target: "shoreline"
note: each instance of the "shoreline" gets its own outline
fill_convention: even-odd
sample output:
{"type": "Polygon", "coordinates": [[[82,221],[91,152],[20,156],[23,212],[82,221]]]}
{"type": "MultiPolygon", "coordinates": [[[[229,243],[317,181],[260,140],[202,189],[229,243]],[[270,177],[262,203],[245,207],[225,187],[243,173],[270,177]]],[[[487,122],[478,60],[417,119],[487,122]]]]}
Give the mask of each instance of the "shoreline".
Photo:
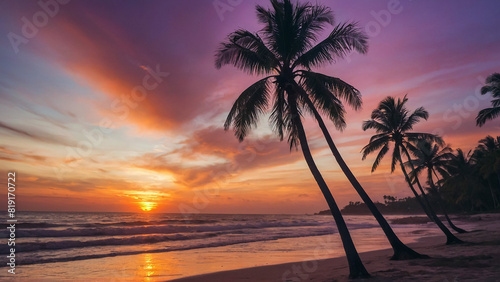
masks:
{"type": "MultiPolygon", "coordinates": [[[[446,239],[444,235],[419,238],[417,242],[407,244],[417,252],[431,256],[431,259],[424,259],[400,261],[391,261],[392,249],[386,249],[359,253],[365,266],[372,277],[369,281],[477,281],[500,281],[500,216],[496,214],[485,214],[481,220],[477,221],[476,227],[470,232],[456,236],[467,242],[461,245],[445,245],[446,239]]],[[[302,261],[224,271],[169,280],[171,282],[190,282],[213,281],[227,282],[262,281],[348,281],[348,268],[346,256],[334,258],[302,261]]],[[[368,281],[367,279],[361,279],[357,281],[368,281]]]]}

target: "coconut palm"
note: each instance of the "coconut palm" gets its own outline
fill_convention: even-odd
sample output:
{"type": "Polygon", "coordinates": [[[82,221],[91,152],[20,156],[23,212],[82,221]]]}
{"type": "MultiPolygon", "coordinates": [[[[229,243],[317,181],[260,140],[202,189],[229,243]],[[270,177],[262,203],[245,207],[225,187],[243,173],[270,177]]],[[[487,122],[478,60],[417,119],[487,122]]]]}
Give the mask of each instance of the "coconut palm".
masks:
{"type": "MultiPolygon", "coordinates": [[[[316,109],[305,93],[303,93],[306,101],[310,107],[309,107],[318,123],[320,127],[332,153],[343,172],[375,218],[383,230],[393,249],[394,253],[390,260],[399,260],[421,258],[426,258],[429,256],[419,254],[401,242],[379,210],[365,191],[343,159],[334,142],[320,114],[316,109]]],[[[337,95],[349,97],[350,105],[357,109],[361,106],[361,98],[358,90],[339,79],[323,76],[325,78],[321,81],[305,81],[306,87],[310,91],[322,91],[330,95],[337,95]],[[314,88],[320,85],[322,89],[318,90],[314,88]]],[[[345,124],[343,118],[336,117],[337,127],[342,129],[342,125],[338,126],[338,120],[345,124]]],[[[298,91],[303,92],[303,89],[298,89],[298,91]]]]}
{"type": "MultiPolygon", "coordinates": [[[[351,42],[353,34],[356,30],[353,24],[338,25],[327,39],[302,54],[290,65],[293,70],[289,75],[296,71],[298,81],[291,77],[293,90],[297,92],[307,110],[312,112],[320,127],[334,156],[346,176],[381,226],[394,250],[394,254],[391,259],[406,259],[427,257],[417,253],[402,243],[393,231],[390,226],[352,173],[340,154],[329,133],[317,108],[327,115],[338,129],[343,129],[346,125],[344,117],[345,111],[340,99],[344,100],[355,109],[360,109],[362,101],[359,91],[339,78],[328,76],[310,71],[310,66],[317,66],[330,61],[336,57],[341,57],[346,54],[347,48],[353,48],[363,53],[367,43],[360,40],[351,42]]],[[[276,118],[284,106],[274,107],[272,118],[276,118]]],[[[280,119],[275,119],[277,132],[283,137],[283,131],[281,130],[280,119]]],[[[263,48],[259,49],[263,58],[269,56],[272,52],[263,48]]],[[[286,75],[282,68],[274,70],[282,77],[286,75]]],[[[247,31],[237,31],[236,33],[249,35],[247,31]]],[[[277,95],[276,99],[284,102],[283,98],[277,95]]],[[[249,64],[255,64],[255,62],[248,61],[249,64]]],[[[227,45],[222,48],[232,47],[227,45]]],[[[270,56],[271,60],[277,61],[270,56]]],[[[260,38],[257,33],[256,38],[260,38]]]]}
{"type": "MultiPolygon", "coordinates": [[[[440,179],[436,171],[437,171],[442,175],[447,175],[446,168],[448,161],[453,157],[452,150],[449,146],[444,147],[436,143],[423,139],[416,141],[415,146],[408,146],[415,158],[412,160],[415,168],[409,175],[411,180],[413,179],[423,172],[427,174],[427,181],[429,184],[432,192],[437,195],[438,202],[445,217],[451,227],[459,233],[466,233],[466,231],[454,225],[448,215],[440,193],[440,179]],[[433,177],[436,176],[436,185],[433,178],[433,177]]],[[[409,161],[404,165],[410,166],[409,161]]]]}
{"type": "Polygon", "coordinates": [[[375,151],[380,150],[372,167],[372,172],[376,170],[381,161],[390,149],[390,144],[394,143],[391,166],[391,172],[393,172],[398,162],[409,186],[419,203],[432,221],[434,221],[447,237],[447,244],[460,243],[462,241],[452,234],[440,220],[435,213],[430,205],[421,185],[417,177],[415,181],[420,190],[427,205],[421,200],[419,195],[415,190],[404,165],[402,154],[406,157],[410,165],[411,171],[413,171],[414,167],[409,153],[407,148],[414,142],[423,139],[440,143],[444,143],[441,138],[432,134],[410,132],[415,124],[422,119],[428,120],[428,113],[422,106],[411,113],[410,113],[405,105],[408,100],[406,94],[403,99],[398,98],[397,100],[393,97],[388,97],[381,101],[377,108],[371,112],[371,120],[363,122],[362,130],[375,129],[377,134],[371,137],[370,142],[362,149],[363,159],[375,151]]]}
{"type": "Polygon", "coordinates": [[[486,210],[488,205],[484,200],[488,198],[488,192],[485,186],[484,180],[480,175],[471,152],[465,153],[460,149],[457,149],[455,154],[449,161],[446,169],[449,174],[444,180],[442,187],[442,193],[449,199],[453,200],[455,204],[459,206],[464,210],[475,211],[486,210]]]}
{"type": "Polygon", "coordinates": [[[492,120],[500,115],[500,73],[495,73],[487,77],[486,81],[486,85],[481,88],[481,94],[484,95],[490,92],[493,98],[491,102],[492,107],[481,110],[478,114],[476,118],[476,124],[480,127],[484,125],[487,120],[492,120]]]}
{"type": "MultiPolygon", "coordinates": [[[[334,25],[334,19],[331,10],[325,6],[306,4],[293,4],[288,0],[281,1],[271,0],[272,10],[257,5],[257,16],[260,23],[264,25],[263,29],[256,33],[241,29],[230,34],[226,42],[222,43],[216,55],[216,68],[231,64],[252,74],[266,75],[241,93],[231,108],[224,126],[227,131],[233,125],[237,138],[241,141],[246,137],[250,129],[255,126],[261,113],[265,112],[272,101],[270,123],[282,141],[286,136],[291,149],[300,145],[305,160],[331,210],[344,246],[350,269],[350,277],[368,277],[369,275],[360,259],[344,220],[338,207],[312,157],[302,121],[304,112],[310,112],[317,108],[333,120],[338,127],[344,126],[344,109],[338,97],[324,92],[321,85],[316,85],[317,91],[312,91],[305,85],[314,86],[310,82],[316,79],[324,79],[323,75],[310,71],[311,67],[318,66],[344,56],[354,50],[364,54],[367,49],[367,38],[353,22],[336,25],[326,39],[313,46],[318,37],[318,33],[328,24],[334,25]]],[[[351,98],[348,94],[342,96],[343,92],[336,93],[349,103],[351,98]]]]}
{"type": "Polygon", "coordinates": [[[473,157],[475,163],[478,168],[480,174],[488,183],[493,203],[493,208],[498,207],[499,203],[493,186],[500,187],[500,136],[494,137],[488,136],[478,142],[480,143],[474,152],[473,157]]]}

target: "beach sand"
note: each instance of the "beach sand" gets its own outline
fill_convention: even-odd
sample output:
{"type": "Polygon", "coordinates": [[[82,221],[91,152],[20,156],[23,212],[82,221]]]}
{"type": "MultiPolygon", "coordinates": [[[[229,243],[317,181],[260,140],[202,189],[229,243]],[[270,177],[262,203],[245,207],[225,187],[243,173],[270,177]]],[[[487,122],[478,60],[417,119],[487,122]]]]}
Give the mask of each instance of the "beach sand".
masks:
{"type": "MultiPolygon", "coordinates": [[[[423,238],[416,243],[409,244],[415,251],[432,256],[428,259],[394,261],[388,260],[392,254],[391,249],[361,253],[361,257],[372,278],[359,281],[500,281],[500,214],[488,214],[471,217],[475,222],[475,230],[457,236],[467,243],[459,245],[445,245],[445,235],[423,238]]],[[[216,281],[220,282],[281,281],[348,281],[348,269],[346,257],[307,261],[226,271],[172,280],[178,282],[195,282],[216,281]]]]}

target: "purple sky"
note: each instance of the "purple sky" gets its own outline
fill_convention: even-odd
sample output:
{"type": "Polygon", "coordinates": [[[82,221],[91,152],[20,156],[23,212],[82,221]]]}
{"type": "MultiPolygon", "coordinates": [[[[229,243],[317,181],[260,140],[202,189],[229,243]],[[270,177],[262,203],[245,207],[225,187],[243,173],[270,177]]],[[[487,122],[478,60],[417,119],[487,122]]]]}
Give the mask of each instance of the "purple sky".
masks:
{"type": "MultiPolygon", "coordinates": [[[[219,43],[231,32],[239,28],[258,31],[254,8],[256,4],[268,6],[268,1],[74,1],[49,7],[54,15],[43,17],[43,8],[34,1],[3,1],[0,5],[2,40],[0,44],[0,165],[4,171],[15,170],[23,176],[24,186],[22,208],[34,210],[89,210],[134,211],[149,205],[158,211],[177,212],[187,205],[201,212],[270,213],[313,212],[326,206],[299,152],[289,152],[287,144],[276,139],[270,130],[265,115],[247,143],[239,144],[231,132],[222,132],[223,121],[237,95],[258,78],[231,67],[215,70],[214,55],[219,43]],[[144,78],[159,70],[159,80],[150,80],[154,86],[139,100],[130,100],[133,90],[144,83],[144,78]],[[26,26],[22,18],[40,23],[34,32],[26,26]]],[[[371,36],[367,55],[355,54],[317,71],[341,78],[358,88],[363,96],[363,109],[357,112],[348,109],[348,128],[343,133],[331,131],[346,160],[370,195],[379,201],[385,193],[402,197],[410,194],[399,174],[390,175],[387,160],[371,175],[370,169],[374,156],[362,162],[360,151],[374,132],[362,132],[361,125],[381,99],[389,95],[400,97],[407,93],[411,110],[423,105],[430,113],[430,120],[417,126],[416,130],[441,134],[454,148],[472,149],[478,140],[488,135],[498,135],[498,121],[491,121],[481,128],[475,126],[474,118],[479,110],[489,106],[490,97],[477,94],[489,74],[500,71],[500,39],[498,14],[500,1],[408,1],[316,1],[333,8],[338,22],[355,21],[371,36]]],[[[358,198],[338,169],[314,123],[308,117],[306,124],[314,154],[334,195],[342,205],[358,198]]]]}

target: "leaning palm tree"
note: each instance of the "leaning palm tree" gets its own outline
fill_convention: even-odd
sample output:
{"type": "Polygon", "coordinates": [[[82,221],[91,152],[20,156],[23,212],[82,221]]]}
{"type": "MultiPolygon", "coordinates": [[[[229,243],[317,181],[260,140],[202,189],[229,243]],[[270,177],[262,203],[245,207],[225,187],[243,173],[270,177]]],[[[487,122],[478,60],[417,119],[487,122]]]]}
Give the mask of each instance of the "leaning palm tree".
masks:
{"type": "MultiPolygon", "coordinates": [[[[356,24],[350,23],[336,25],[328,37],[315,46],[312,44],[317,40],[318,34],[326,24],[334,25],[333,15],[330,9],[324,6],[307,4],[292,4],[290,0],[271,0],[272,10],[257,6],[257,15],[259,22],[265,26],[256,33],[240,29],[230,34],[226,42],[222,43],[216,55],[216,68],[231,64],[252,74],[262,74],[267,75],[242,92],[235,102],[229,113],[224,126],[227,131],[233,125],[237,138],[241,141],[246,137],[250,129],[257,124],[259,115],[267,110],[271,100],[273,104],[269,121],[281,140],[286,136],[291,149],[300,145],[303,155],[310,170],[329,206],[338,228],[349,265],[351,278],[369,276],[358,254],[344,220],[337,205],[313,159],[302,122],[304,112],[311,112],[318,109],[334,121],[336,125],[342,125],[344,109],[340,101],[336,96],[317,91],[311,91],[304,85],[320,75],[310,71],[310,67],[319,65],[337,58],[341,58],[353,50],[363,53],[367,51],[367,38],[359,29],[356,24]]],[[[341,98],[350,100],[346,95],[341,98]]]]}
{"type": "MultiPolygon", "coordinates": [[[[308,96],[304,89],[298,87],[298,91],[302,93],[309,108],[312,112],[319,125],[333,155],[343,172],[366,205],[381,227],[389,241],[394,252],[390,260],[399,260],[421,258],[428,258],[428,256],[419,254],[401,242],[381,213],[363,188],[347,165],[336,146],[320,114],[308,96]]],[[[360,93],[357,89],[338,78],[328,76],[309,72],[299,80],[309,92],[324,95],[347,98],[348,103],[355,109],[359,109],[362,103],[360,93]]],[[[341,107],[334,117],[329,117],[333,120],[336,127],[341,130],[345,127],[344,111],[341,107]]]]}
{"type": "MultiPolygon", "coordinates": [[[[422,138],[416,142],[415,147],[410,144],[409,149],[415,157],[412,161],[416,169],[409,173],[410,179],[415,179],[421,172],[426,172],[427,176],[427,181],[429,184],[432,192],[437,195],[438,202],[444,215],[450,226],[453,229],[459,233],[466,233],[466,231],[454,225],[449,217],[440,192],[440,179],[435,171],[437,171],[442,175],[447,174],[446,167],[449,160],[453,157],[452,150],[449,146],[444,147],[439,144],[431,142],[422,138]],[[436,178],[436,185],[433,178],[433,177],[434,175],[436,178]]],[[[409,161],[404,165],[410,166],[409,161]]]]}
{"type": "Polygon", "coordinates": [[[363,122],[363,130],[375,129],[377,134],[371,137],[369,144],[362,149],[363,159],[375,151],[380,150],[372,167],[372,172],[376,170],[381,161],[390,149],[390,144],[394,143],[391,166],[391,172],[393,172],[398,162],[409,186],[419,203],[432,221],[434,221],[447,237],[447,244],[460,243],[462,241],[452,234],[440,220],[431,207],[417,177],[415,179],[416,183],[419,188],[426,203],[421,200],[419,195],[415,190],[408,174],[405,168],[402,153],[408,160],[412,171],[415,170],[407,148],[414,142],[423,139],[440,143],[443,142],[441,138],[432,134],[410,132],[415,124],[422,119],[428,120],[428,113],[423,107],[417,108],[414,112],[410,113],[405,105],[408,100],[405,94],[403,99],[391,97],[386,98],[380,102],[378,108],[372,111],[371,120],[363,122]]]}
{"type": "Polygon", "coordinates": [[[486,81],[486,85],[481,88],[481,94],[484,95],[490,92],[494,100],[491,101],[492,107],[481,110],[478,114],[476,118],[476,122],[477,126],[483,126],[487,120],[492,120],[497,117],[500,113],[500,73],[495,73],[487,77],[486,81]]]}
{"type": "MultiPolygon", "coordinates": [[[[227,52],[232,52],[234,56],[253,56],[247,57],[233,58],[226,53],[225,60],[234,60],[226,63],[234,64],[242,68],[247,64],[255,68],[252,72],[261,72],[266,73],[265,67],[257,65],[264,59],[269,59],[272,67],[279,74],[275,79],[288,76],[292,82],[291,86],[307,110],[313,114],[319,125],[336,160],[346,176],[379,223],[394,250],[394,254],[391,259],[406,259],[428,257],[419,254],[402,243],[353,174],[343,159],[334,143],[318,109],[318,108],[330,118],[338,129],[343,129],[346,125],[344,116],[345,110],[341,102],[341,98],[355,109],[359,109],[361,105],[361,97],[358,90],[341,79],[313,72],[309,68],[330,62],[336,57],[342,57],[352,49],[362,52],[366,50],[366,40],[353,24],[344,24],[336,27],[328,37],[317,45],[300,54],[296,54],[295,61],[276,68],[280,56],[262,42],[258,34],[254,35],[247,31],[240,30],[232,34],[229,41],[223,48],[227,52]],[[288,72],[284,72],[289,68],[288,72]]],[[[271,118],[279,134],[283,138],[283,125],[278,117],[285,107],[276,103],[271,118]]],[[[301,31],[296,40],[313,40],[314,38],[308,38],[307,32],[301,31]]],[[[284,103],[283,90],[277,91],[277,103],[284,103]]],[[[272,42],[276,42],[274,38],[263,30],[265,38],[272,42]]],[[[313,24],[314,30],[320,30],[321,26],[313,24]]],[[[307,19],[306,29],[311,25],[307,19]]],[[[312,42],[308,42],[306,46],[312,46],[312,42]]],[[[266,24],[270,21],[264,18],[266,24]]],[[[299,46],[305,44],[300,42],[299,46]]],[[[272,31],[272,27],[267,29],[272,31]]]]}

